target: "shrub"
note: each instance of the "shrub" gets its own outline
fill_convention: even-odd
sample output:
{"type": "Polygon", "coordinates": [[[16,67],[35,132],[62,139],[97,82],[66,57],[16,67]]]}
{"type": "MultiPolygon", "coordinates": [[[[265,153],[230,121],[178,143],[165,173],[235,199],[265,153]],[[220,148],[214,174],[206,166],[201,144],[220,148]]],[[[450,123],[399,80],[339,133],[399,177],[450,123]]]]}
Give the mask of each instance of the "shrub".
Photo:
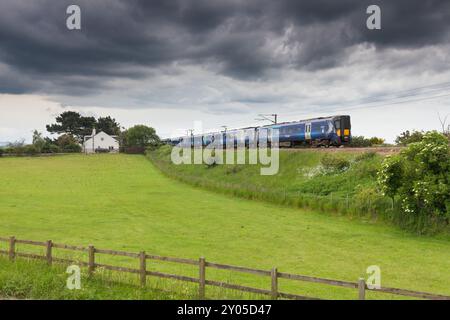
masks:
{"type": "Polygon", "coordinates": [[[372,142],[368,139],[363,136],[352,136],[351,142],[349,145],[352,147],[368,147],[372,146],[372,142]]]}
{"type": "Polygon", "coordinates": [[[383,145],[385,143],[385,139],[376,137],[373,137],[369,139],[371,145],[383,145]]]}
{"type": "Polygon", "coordinates": [[[62,151],[68,153],[80,153],[82,150],[82,146],[77,143],[75,144],[70,144],[63,146],[62,151]]]}
{"type": "Polygon", "coordinates": [[[399,155],[387,158],[383,163],[380,171],[378,175],[378,181],[384,194],[393,198],[396,196],[400,198],[402,212],[406,219],[414,218],[416,222],[413,226],[417,231],[422,232],[427,223],[424,220],[434,221],[438,220],[447,225],[450,218],[450,149],[448,143],[448,139],[443,135],[435,131],[425,134],[420,142],[412,143],[403,151],[399,155]]]}
{"type": "Polygon", "coordinates": [[[58,137],[57,142],[58,145],[63,152],[70,153],[77,153],[81,152],[82,148],[80,144],[78,142],[73,136],[68,134],[65,134],[58,137]]]}
{"type": "Polygon", "coordinates": [[[23,152],[21,153],[28,155],[35,155],[40,153],[40,151],[37,146],[33,145],[27,145],[23,147],[23,152]]]}
{"type": "Polygon", "coordinates": [[[367,179],[369,178],[371,182],[375,180],[376,182],[377,175],[379,171],[381,163],[381,158],[376,157],[376,158],[371,159],[363,161],[355,162],[353,166],[352,164],[352,169],[351,175],[360,179],[367,179]]]}
{"type": "Polygon", "coordinates": [[[346,159],[341,156],[330,154],[325,154],[322,158],[321,160],[321,164],[325,172],[328,173],[342,172],[347,170],[350,166],[350,161],[346,159]]]}
{"type": "Polygon", "coordinates": [[[390,197],[394,198],[398,191],[403,185],[403,179],[405,167],[404,161],[402,159],[398,154],[394,156],[388,156],[383,162],[381,168],[378,173],[378,182],[381,187],[382,193],[390,197]]]}
{"type": "Polygon", "coordinates": [[[23,155],[25,152],[25,146],[10,146],[5,149],[6,153],[14,155],[23,155]]]}
{"type": "Polygon", "coordinates": [[[395,140],[396,144],[404,146],[414,143],[422,141],[423,138],[425,133],[423,131],[419,131],[413,130],[411,133],[408,129],[407,131],[401,133],[395,140]]]}
{"type": "Polygon", "coordinates": [[[147,150],[147,152],[151,152],[152,150],[152,149],[140,146],[126,146],[128,147],[123,147],[121,148],[121,152],[123,152],[127,154],[145,154],[147,150]]]}
{"type": "Polygon", "coordinates": [[[1,147],[0,150],[0,157],[3,155],[4,151],[1,147]]]}
{"type": "Polygon", "coordinates": [[[386,208],[386,200],[380,193],[376,188],[370,187],[366,187],[364,188],[360,188],[358,192],[354,196],[354,205],[358,212],[364,214],[372,214],[384,212],[386,208]]]}
{"type": "Polygon", "coordinates": [[[60,152],[60,148],[57,145],[50,143],[47,142],[42,148],[41,152],[44,153],[58,153],[60,152]]]}
{"type": "Polygon", "coordinates": [[[13,154],[14,152],[14,147],[8,146],[10,147],[3,148],[4,155],[5,154],[13,154]]]}

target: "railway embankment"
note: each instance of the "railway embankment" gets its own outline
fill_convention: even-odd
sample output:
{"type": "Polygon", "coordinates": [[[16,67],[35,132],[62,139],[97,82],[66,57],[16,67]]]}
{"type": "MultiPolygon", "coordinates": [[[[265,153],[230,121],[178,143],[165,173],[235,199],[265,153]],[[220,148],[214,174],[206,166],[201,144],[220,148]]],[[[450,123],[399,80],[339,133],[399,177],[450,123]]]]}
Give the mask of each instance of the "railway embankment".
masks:
{"type": "Polygon", "coordinates": [[[287,206],[319,210],[323,212],[342,215],[369,220],[375,222],[382,221],[398,225],[405,228],[414,224],[402,212],[400,201],[383,195],[377,183],[378,174],[384,158],[389,155],[398,153],[402,148],[395,147],[383,148],[328,148],[306,149],[279,149],[279,170],[277,174],[265,176],[260,174],[261,164],[186,164],[176,165],[171,160],[171,146],[164,146],[156,150],[148,152],[147,157],[166,175],[191,185],[222,193],[249,199],[269,202],[287,206]]]}

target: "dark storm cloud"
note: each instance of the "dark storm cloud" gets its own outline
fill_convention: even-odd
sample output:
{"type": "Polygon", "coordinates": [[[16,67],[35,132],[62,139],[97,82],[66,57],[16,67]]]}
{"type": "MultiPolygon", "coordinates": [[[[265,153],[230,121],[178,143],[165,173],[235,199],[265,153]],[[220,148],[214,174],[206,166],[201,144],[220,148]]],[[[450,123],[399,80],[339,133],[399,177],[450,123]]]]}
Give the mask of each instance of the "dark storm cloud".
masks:
{"type": "Polygon", "coordinates": [[[107,80],[115,77],[134,78],[146,77],[149,71],[176,63],[183,63],[203,66],[222,74],[241,79],[263,78],[267,70],[286,67],[311,70],[329,68],[344,63],[347,50],[357,44],[373,45],[380,50],[387,48],[415,48],[431,45],[439,45],[448,42],[450,19],[450,2],[443,0],[378,0],[374,1],[350,0],[287,0],[283,1],[263,0],[176,0],[172,1],[124,0],[69,1],[65,0],[3,0],[0,4],[0,64],[10,71],[0,73],[0,92],[20,93],[39,90],[52,93],[64,91],[68,94],[87,94],[107,84],[107,80]],[[74,3],[80,5],[82,12],[82,31],[70,31],[65,28],[66,7],[74,3]],[[367,16],[365,12],[368,4],[379,4],[382,10],[382,31],[367,30],[365,26],[367,16]],[[86,81],[87,77],[96,81],[86,81]]]}

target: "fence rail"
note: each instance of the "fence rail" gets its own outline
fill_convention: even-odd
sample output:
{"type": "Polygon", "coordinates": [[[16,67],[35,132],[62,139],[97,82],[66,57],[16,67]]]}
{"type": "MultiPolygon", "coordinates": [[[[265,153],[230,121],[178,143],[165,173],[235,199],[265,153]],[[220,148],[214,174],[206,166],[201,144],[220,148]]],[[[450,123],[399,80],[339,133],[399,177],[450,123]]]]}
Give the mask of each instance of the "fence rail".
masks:
{"type": "Polygon", "coordinates": [[[206,293],[206,285],[270,296],[273,299],[283,298],[288,299],[298,299],[302,300],[309,299],[317,300],[317,298],[283,292],[278,290],[278,280],[283,279],[329,285],[354,289],[358,289],[358,300],[365,300],[367,291],[381,292],[396,295],[435,300],[450,300],[449,296],[403,289],[383,287],[378,289],[370,288],[366,285],[365,280],[361,278],[356,282],[342,281],[288,273],[278,272],[277,268],[266,270],[208,262],[203,257],[198,260],[145,254],[144,250],[138,253],[95,248],[92,244],[87,247],[62,244],[57,244],[50,240],[43,242],[17,239],[13,236],[9,238],[0,237],[0,242],[6,242],[10,245],[8,250],[0,250],[0,254],[7,255],[12,262],[17,257],[45,260],[50,266],[53,262],[66,263],[73,263],[88,267],[88,272],[91,277],[94,273],[96,268],[101,268],[114,271],[138,274],[141,287],[146,285],[147,276],[178,280],[198,284],[198,295],[200,299],[205,299],[206,293]],[[271,278],[271,290],[251,287],[213,280],[206,280],[206,272],[207,268],[233,271],[271,278]],[[147,260],[156,260],[198,266],[199,278],[180,275],[171,274],[148,270],[146,264],[147,260]],[[95,259],[96,253],[117,256],[124,256],[139,259],[139,268],[132,268],[96,263],[95,259]],[[53,248],[84,252],[88,253],[88,262],[54,257],[52,252],[53,248]],[[16,244],[22,244],[46,247],[45,255],[40,255],[16,251],[16,244]]]}

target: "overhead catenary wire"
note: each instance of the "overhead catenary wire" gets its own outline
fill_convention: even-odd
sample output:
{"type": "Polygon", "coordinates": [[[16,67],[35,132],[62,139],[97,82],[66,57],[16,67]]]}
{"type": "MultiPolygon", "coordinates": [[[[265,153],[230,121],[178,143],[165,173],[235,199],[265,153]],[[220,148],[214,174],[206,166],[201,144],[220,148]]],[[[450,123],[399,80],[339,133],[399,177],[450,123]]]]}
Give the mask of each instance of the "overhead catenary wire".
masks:
{"type": "MultiPolygon", "coordinates": [[[[371,97],[364,99],[350,101],[346,102],[346,106],[340,108],[335,106],[331,107],[333,111],[344,111],[376,108],[412,102],[416,102],[440,98],[450,96],[450,92],[442,94],[442,90],[446,89],[450,89],[450,83],[447,82],[438,84],[426,86],[395,92],[389,93],[380,97],[371,97]],[[431,91],[423,91],[424,87],[433,90],[431,91]],[[397,96],[393,98],[388,97],[396,94],[397,96]],[[441,91],[438,95],[436,91],[441,91]],[[433,95],[428,95],[431,93],[436,93],[433,95]],[[410,99],[404,99],[406,98],[412,98],[410,99]]],[[[311,111],[298,112],[300,111],[294,111],[282,113],[283,116],[292,115],[308,114],[311,111]]],[[[326,112],[331,108],[326,108],[326,112]]],[[[321,104],[315,104],[316,106],[321,104]]],[[[323,107],[321,111],[324,111],[323,107]]]]}

